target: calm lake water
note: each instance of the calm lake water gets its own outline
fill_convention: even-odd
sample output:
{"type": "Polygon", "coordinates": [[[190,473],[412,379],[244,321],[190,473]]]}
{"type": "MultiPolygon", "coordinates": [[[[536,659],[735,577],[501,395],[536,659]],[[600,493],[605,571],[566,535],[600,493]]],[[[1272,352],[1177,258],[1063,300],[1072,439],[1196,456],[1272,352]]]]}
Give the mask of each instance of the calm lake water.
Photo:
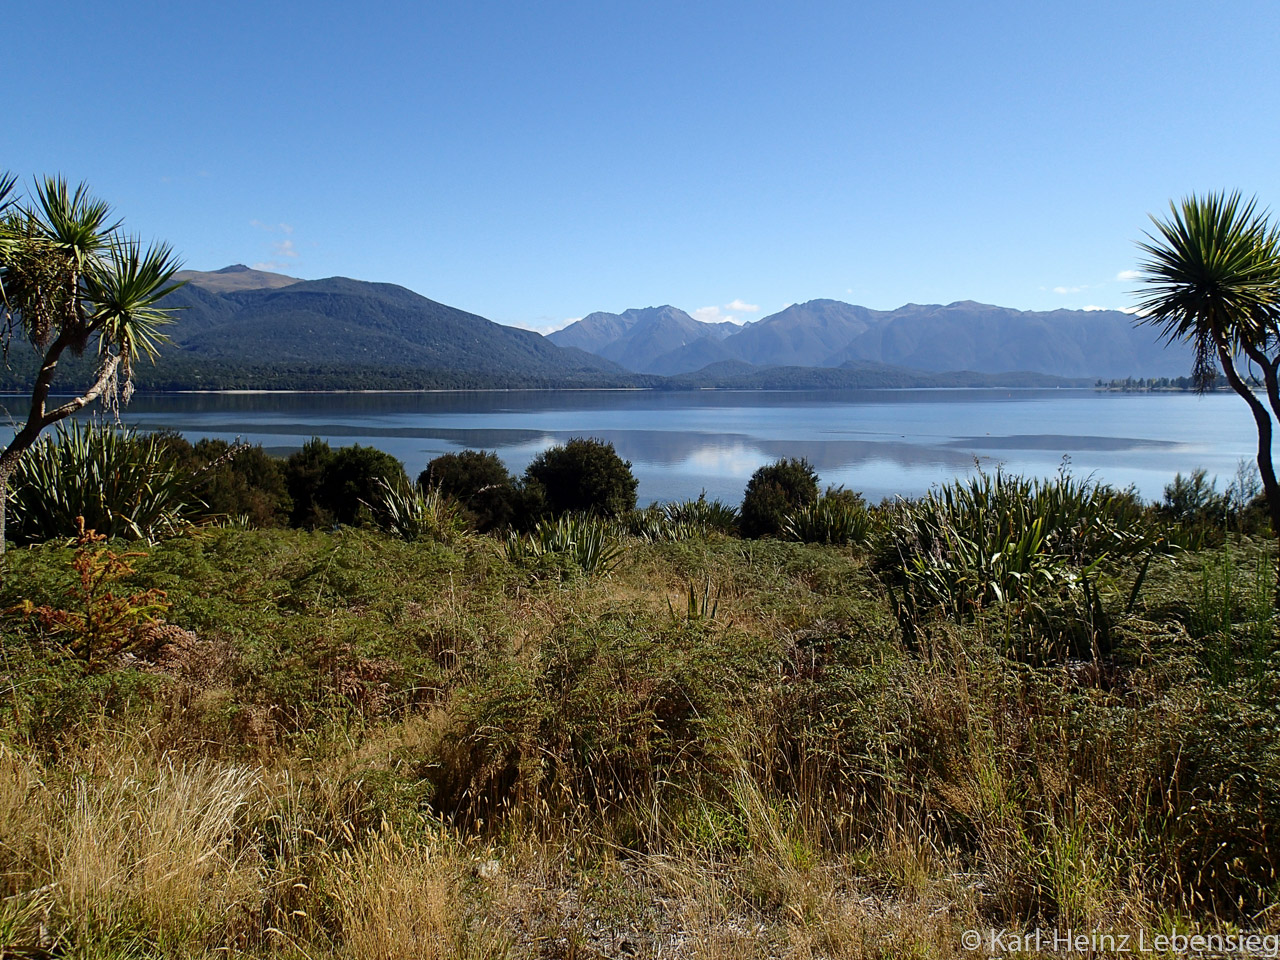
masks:
{"type": "MultiPolygon", "coordinates": [[[[541,450],[577,435],[611,440],[639,477],[639,502],[694,497],[701,491],[736,504],[754,469],[781,456],[804,456],[817,467],[823,482],[862,491],[869,500],[922,493],[934,484],[973,471],[975,457],[984,465],[1030,475],[1052,475],[1067,455],[1073,472],[1120,486],[1134,484],[1147,499],[1157,499],[1176,472],[1203,467],[1224,486],[1235,473],[1238,461],[1257,452],[1253,422],[1244,403],[1234,394],[1113,394],[1084,389],[1020,390],[759,391],[541,391],[405,394],[194,394],[135,397],[121,419],[142,430],[176,429],[190,438],[211,437],[261,443],[272,452],[288,453],[315,435],[336,445],[371,444],[400,458],[414,477],[434,455],[469,448],[495,450],[515,473],[541,450]]],[[[26,412],[21,398],[0,401],[13,417],[26,412]]]]}

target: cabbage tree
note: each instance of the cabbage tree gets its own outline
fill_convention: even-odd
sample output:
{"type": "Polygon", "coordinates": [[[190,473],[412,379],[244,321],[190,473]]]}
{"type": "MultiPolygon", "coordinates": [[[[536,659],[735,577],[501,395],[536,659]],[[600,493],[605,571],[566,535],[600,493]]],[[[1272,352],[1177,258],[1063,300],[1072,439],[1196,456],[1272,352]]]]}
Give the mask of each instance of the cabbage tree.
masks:
{"type": "Polygon", "coordinates": [[[1157,232],[1138,245],[1149,257],[1139,265],[1143,286],[1138,304],[1138,322],[1158,326],[1165,341],[1188,340],[1195,348],[1193,378],[1199,392],[1210,388],[1219,367],[1232,389],[1246,402],[1254,419],[1258,437],[1257,461],[1274,533],[1280,536],[1280,492],[1272,457],[1272,437],[1280,415],[1280,230],[1269,222],[1268,213],[1237,193],[1191,196],[1174,205],[1167,220],[1151,217],[1157,232]],[[1267,394],[1260,398],[1246,380],[1259,374],[1267,394]]]}
{"type": "Polygon", "coordinates": [[[108,205],[92,196],[83,184],[72,190],[61,177],[46,177],[37,183],[32,197],[15,196],[16,178],[0,173],[0,318],[7,346],[13,338],[27,340],[43,358],[32,389],[29,416],[0,456],[0,553],[4,548],[5,505],[8,483],[19,459],[45,429],[99,399],[112,408],[131,396],[134,366],[140,357],[154,359],[165,338],[160,329],[171,317],[156,303],[180,285],[172,280],[180,265],[169,244],[144,245],[122,232],[108,205]],[[93,382],[77,396],[59,404],[49,403],[58,364],[67,351],[76,356],[91,349],[98,359],[93,382]]]}

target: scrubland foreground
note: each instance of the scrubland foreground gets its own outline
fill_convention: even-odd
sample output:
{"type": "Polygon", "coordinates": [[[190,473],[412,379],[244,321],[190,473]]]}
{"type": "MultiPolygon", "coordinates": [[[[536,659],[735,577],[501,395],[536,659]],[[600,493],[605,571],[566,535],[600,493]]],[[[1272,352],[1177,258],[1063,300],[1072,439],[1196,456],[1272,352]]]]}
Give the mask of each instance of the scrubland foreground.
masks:
{"type": "Polygon", "coordinates": [[[680,528],[668,539],[621,534],[590,574],[569,554],[462,532],[410,542],[375,531],[197,529],[144,547],[91,541],[17,549],[5,560],[0,713],[0,940],[14,957],[949,957],[967,954],[965,931],[1077,930],[1113,933],[1279,931],[1280,749],[1270,541],[1231,534],[1210,548],[1080,551],[1059,543],[1054,564],[1026,563],[1027,536],[965,572],[971,540],[932,540],[918,523],[910,552],[899,541],[912,518],[881,510],[863,546],[755,540],[680,528]],[[952,571],[949,589],[924,569],[928,557],[952,571]]]}

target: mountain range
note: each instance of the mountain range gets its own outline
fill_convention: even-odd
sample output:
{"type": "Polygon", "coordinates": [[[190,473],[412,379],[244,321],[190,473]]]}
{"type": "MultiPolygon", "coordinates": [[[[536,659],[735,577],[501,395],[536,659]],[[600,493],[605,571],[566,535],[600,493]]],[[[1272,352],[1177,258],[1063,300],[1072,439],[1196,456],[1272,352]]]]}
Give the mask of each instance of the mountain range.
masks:
{"type": "MultiPolygon", "coordinates": [[[[212,389],[389,389],[570,387],[735,388],[995,386],[1035,386],[1129,377],[1182,376],[1191,372],[1191,351],[1182,344],[1165,350],[1149,329],[1134,326],[1132,317],[1116,311],[1025,312],[967,301],[943,305],[907,305],[892,311],[878,311],[829,299],[797,304],[748,325],[702,322],[671,305],[589,315],[550,336],[510,327],[429,299],[400,286],[341,278],[306,280],[236,265],[212,272],[182,271],[177,278],[186,282],[162,302],[175,316],[157,364],[137,367],[138,386],[145,390],[212,389]]],[[[33,381],[39,358],[15,345],[0,376],[0,388],[25,389],[33,381]]],[[[92,376],[93,357],[64,358],[60,380],[81,383],[92,376]]]]}
{"type": "Polygon", "coordinates": [[[1181,344],[1166,350],[1150,329],[1135,325],[1132,315],[1108,310],[1027,312],[964,300],[946,305],[908,304],[893,311],[878,311],[833,300],[822,299],[796,304],[747,326],[702,323],[672,306],[628,310],[622,314],[594,313],[547,337],[556,344],[576,347],[609,359],[634,372],[666,376],[687,374],[731,361],[758,367],[863,367],[880,365],[934,373],[965,371],[983,374],[1030,372],[1069,378],[1177,377],[1189,374],[1192,351],[1181,344]]]}

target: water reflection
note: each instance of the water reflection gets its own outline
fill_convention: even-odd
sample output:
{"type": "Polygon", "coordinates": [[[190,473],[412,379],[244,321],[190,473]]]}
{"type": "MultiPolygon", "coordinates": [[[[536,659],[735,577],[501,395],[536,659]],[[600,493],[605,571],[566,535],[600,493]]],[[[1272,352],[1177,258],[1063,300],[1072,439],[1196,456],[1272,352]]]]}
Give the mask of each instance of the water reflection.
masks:
{"type": "Polygon", "coordinates": [[[1152,449],[1174,449],[1182,445],[1174,441],[1125,437],[1069,436],[1049,434],[1003,436],[961,437],[949,442],[947,446],[976,449],[1027,450],[1059,450],[1067,453],[1081,451],[1114,451],[1152,449]]]}
{"type": "MultiPolygon", "coordinates": [[[[696,496],[699,490],[736,502],[753,469],[778,457],[807,457],[826,481],[862,490],[872,498],[923,493],[931,485],[973,469],[975,460],[1034,475],[1050,475],[1068,455],[1074,470],[1120,486],[1135,483],[1146,497],[1157,497],[1175,472],[1201,467],[1226,479],[1256,443],[1251,422],[1234,396],[1119,395],[1083,390],[984,390],[764,391],[501,391],[474,393],[352,394],[190,394],[137,397],[123,413],[124,422],[143,430],[175,429],[191,437],[242,438],[283,455],[317,435],[337,444],[371,444],[396,455],[414,475],[435,455],[465,448],[496,450],[517,473],[541,450],[576,435],[612,441],[621,455],[634,463],[642,501],[696,496]]],[[[25,416],[25,398],[4,398],[0,402],[14,419],[25,416]]]]}

